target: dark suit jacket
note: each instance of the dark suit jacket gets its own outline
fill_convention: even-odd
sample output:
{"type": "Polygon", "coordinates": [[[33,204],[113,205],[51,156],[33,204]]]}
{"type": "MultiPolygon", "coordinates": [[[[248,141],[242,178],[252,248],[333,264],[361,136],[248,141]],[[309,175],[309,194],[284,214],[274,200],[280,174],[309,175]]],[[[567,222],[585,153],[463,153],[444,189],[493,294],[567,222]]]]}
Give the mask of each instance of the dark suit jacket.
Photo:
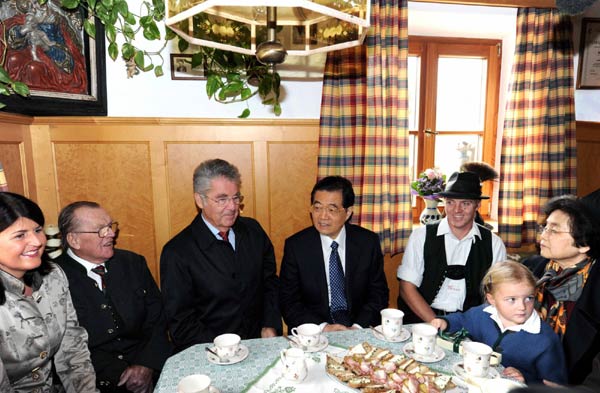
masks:
{"type": "Polygon", "coordinates": [[[105,278],[106,286],[106,296],[96,287],[95,281],[88,277],[84,267],[65,253],[57,261],[65,272],[69,282],[69,287],[79,322],[88,332],[91,357],[97,376],[97,384],[102,392],[120,391],[116,386],[123,371],[130,365],[142,365],[155,370],[154,376],[158,377],[165,361],[172,354],[172,347],[168,340],[165,316],[160,293],[143,256],[128,251],[116,249],[113,257],[105,263],[107,270],[105,278]]]}
{"type": "MultiPolygon", "coordinates": [[[[564,336],[562,340],[566,359],[570,384],[580,384],[592,370],[593,359],[600,351],[600,265],[597,261],[590,271],[586,284],[580,297],[576,303],[571,313],[564,336]]],[[[524,263],[533,271],[536,277],[540,278],[543,274],[548,260],[540,256],[529,257],[524,263]]]]}
{"type": "MultiPolygon", "coordinates": [[[[329,310],[328,285],[326,280],[325,265],[319,232],[312,226],[295,234],[286,240],[281,268],[280,303],[283,317],[289,329],[304,323],[314,323],[331,322],[329,310]]],[[[345,287],[351,321],[364,327],[380,325],[380,310],[387,307],[389,292],[383,268],[383,257],[378,235],[359,226],[346,224],[345,287]]]]}
{"type": "Polygon", "coordinates": [[[236,333],[244,339],[259,338],[262,327],[272,327],[281,332],[281,318],[278,305],[278,281],[273,246],[267,235],[256,220],[240,216],[232,227],[235,234],[236,251],[229,244],[215,237],[198,214],[191,224],[172,239],[164,246],[161,257],[161,288],[169,323],[170,334],[178,351],[198,343],[211,342],[217,335],[225,333],[236,333]]]}

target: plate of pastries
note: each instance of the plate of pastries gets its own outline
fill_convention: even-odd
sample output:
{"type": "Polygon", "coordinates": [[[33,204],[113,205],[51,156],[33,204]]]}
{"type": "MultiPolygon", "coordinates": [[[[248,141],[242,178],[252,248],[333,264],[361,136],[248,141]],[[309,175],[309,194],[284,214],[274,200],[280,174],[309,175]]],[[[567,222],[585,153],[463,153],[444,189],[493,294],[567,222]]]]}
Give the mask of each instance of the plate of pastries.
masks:
{"type": "Polygon", "coordinates": [[[376,347],[366,342],[353,347],[344,354],[337,356],[327,354],[326,369],[328,376],[347,386],[361,393],[437,393],[446,392],[456,387],[450,376],[439,373],[403,354],[394,354],[388,349],[376,347]]]}

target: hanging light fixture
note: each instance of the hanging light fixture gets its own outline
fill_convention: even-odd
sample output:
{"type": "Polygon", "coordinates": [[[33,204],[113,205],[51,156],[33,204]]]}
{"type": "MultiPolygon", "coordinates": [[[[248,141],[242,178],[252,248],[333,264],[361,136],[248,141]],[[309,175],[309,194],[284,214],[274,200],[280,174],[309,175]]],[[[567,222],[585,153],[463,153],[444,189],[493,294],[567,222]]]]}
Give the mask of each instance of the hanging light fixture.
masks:
{"type": "Polygon", "coordinates": [[[167,17],[166,24],[180,36],[191,44],[230,51],[248,55],[256,55],[258,60],[264,64],[273,65],[282,63],[286,59],[286,54],[302,56],[360,45],[363,41],[370,23],[370,0],[168,0],[167,5],[167,17]]]}

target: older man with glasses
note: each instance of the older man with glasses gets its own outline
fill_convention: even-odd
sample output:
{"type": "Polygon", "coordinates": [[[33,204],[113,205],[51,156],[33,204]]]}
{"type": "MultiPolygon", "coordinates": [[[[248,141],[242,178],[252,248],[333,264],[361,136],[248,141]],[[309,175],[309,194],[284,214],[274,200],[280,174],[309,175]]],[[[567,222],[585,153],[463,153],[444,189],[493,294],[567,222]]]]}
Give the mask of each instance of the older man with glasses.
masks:
{"type": "Polygon", "coordinates": [[[240,205],[244,200],[240,192],[241,176],[236,167],[220,158],[203,162],[195,169],[193,177],[195,203],[201,211],[192,222],[164,246],[161,257],[161,287],[169,322],[169,332],[178,352],[195,344],[210,342],[218,335],[225,333],[236,333],[244,339],[276,336],[281,330],[281,318],[278,305],[278,280],[273,246],[268,236],[256,220],[240,216],[240,205]]]}
{"type": "Polygon", "coordinates": [[[130,392],[141,393],[151,392],[164,363],[173,350],[168,340],[166,319],[159,290],[148,268],[144,257],[129,251],[114,249],[119,224],[112,220],[108,212],[95,202],[77,201],[63,208],[59,216],[59,227],[62,237],[62,247],[67,251],[56,260],[66,273],[73,301],[80,324],[88,331],[91,357],[97,376],[97,386],[102,393],[130,392]]]}
{"type": "Polygon", "coordinates": [[[311,214],[313,225],[297,233],[286,240],[281,268],[281,280],[280,301],[282,313],[286,324],[291,328],[305,323],[321,324],[324,331],[346,330],[355,327],[375,326],[379,324],[381,310],[388,307],[389,292],[383,268],[383,257],[378,235],[371,231],[349,223],[352,213],[355,195],[350,181],[340,176],[328,176],[316,183],[311,194],[311,214]]]}

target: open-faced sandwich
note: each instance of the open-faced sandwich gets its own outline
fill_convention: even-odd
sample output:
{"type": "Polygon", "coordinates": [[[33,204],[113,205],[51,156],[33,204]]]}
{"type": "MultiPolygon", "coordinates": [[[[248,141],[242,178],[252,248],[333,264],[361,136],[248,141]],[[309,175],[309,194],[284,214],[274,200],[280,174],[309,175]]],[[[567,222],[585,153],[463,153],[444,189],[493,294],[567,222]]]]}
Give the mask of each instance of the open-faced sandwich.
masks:
{"type": "Polygon", "coordinates": [[[431,370],[426,366],[404,355],[396,355],[385,349],[375,347],[365,342],[350,349],[347,355],[342,358],[327,355],[326,372],[351,388],[357,389],[364,393],[430,393],[443,392],[455,387],[450,377],[431,370]]]}

